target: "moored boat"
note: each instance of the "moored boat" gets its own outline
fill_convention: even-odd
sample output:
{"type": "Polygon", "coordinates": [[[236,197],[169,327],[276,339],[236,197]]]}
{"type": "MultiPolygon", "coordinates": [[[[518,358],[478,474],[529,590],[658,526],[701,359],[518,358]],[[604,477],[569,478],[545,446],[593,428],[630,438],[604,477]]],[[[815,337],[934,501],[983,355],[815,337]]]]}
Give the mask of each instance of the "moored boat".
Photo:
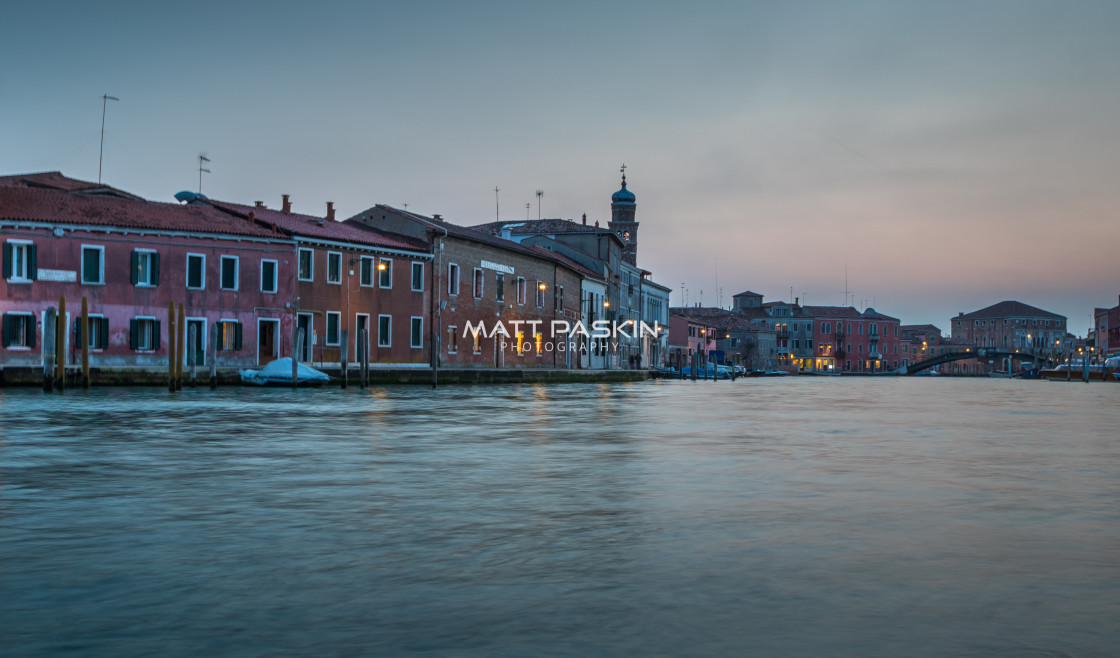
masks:
{"type": "MultiPolygon", "coordinates": [[[[242,383],[260,386],[292,386],[292,358],[284,357],[270,363],[260,370],[240,370],[242,383]]],[[[303,363],[297,363],[296,382],[298,386],[312,387],[319,386],[329,382],[329,376],[303,363]]]]}

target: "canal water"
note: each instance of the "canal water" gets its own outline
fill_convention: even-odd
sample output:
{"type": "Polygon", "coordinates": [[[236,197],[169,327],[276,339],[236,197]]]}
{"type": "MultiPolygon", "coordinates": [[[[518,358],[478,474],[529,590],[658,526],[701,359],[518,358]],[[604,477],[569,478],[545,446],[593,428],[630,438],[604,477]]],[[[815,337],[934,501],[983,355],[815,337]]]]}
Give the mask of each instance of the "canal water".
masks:
{"type": "Polygon", "coordinates": [[[0,654],[7,656],[354,656],[416,654],[464,656],[1117,656],[1120,648],[1120,385],[983,379],[795,378],[726,382],[410,387],[342,391],[99,389],[47,395],[33,390],[0,389],[0,654]]]}

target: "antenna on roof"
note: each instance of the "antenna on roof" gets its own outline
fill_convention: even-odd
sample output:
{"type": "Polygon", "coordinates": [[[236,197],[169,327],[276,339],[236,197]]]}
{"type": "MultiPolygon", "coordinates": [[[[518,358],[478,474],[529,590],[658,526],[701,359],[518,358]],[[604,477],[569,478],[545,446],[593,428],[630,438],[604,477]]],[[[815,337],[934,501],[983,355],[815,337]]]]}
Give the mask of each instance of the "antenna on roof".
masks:
{"type": "Polygon", "coordinates": [[[499,204],[499,187],[495,186],[494,190],[495,194],[496,210],[496,221],[500,221],[499,204]]]}
{"type": "Polygon", "coordinates": [[[210,160],[204,153],[200,153],[198,157],[199,161],[199,194],[201,194],[202,182],[202,175],[205,171],[205,173],[212,173],[209,169],[203,167],[203,162],[210,162],[210,160]]]}
{"type": "Polygon", "coordinates": [[[101,184],[102,174],[103,151],[104,139],[104,131],[107,101],[110,100],[118,101],[121,99],[105,94],[103,97],[103,112],[101,132],[101,145],[99,155],[99,168],[98,183],[101,184]]]}
{"type": "Polygon", "coordinates": [[[525,205],[526,209],[526,220],[530,219],[529,218],[529,212],[531,205],[528,201],[525,205]]]}
{"type": "Polygon", "coordinates": [[[539,189],[535,191],[538,201],[538,220],[542,219],[541,218],[541,200],[545,191],[539,189]]]}

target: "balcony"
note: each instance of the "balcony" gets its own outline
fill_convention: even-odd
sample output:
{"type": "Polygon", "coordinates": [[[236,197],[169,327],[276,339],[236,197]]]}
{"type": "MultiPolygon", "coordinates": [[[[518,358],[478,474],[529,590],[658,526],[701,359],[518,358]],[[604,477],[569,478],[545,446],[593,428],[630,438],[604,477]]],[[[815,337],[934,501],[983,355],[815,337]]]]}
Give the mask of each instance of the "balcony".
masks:
{"type": "Polygon", "coordinates": [[[839,342],[840,341],[842,341],[845,337],[845,333],[841,331],[838,331],[833,334],[835,340],[839,342]]]}

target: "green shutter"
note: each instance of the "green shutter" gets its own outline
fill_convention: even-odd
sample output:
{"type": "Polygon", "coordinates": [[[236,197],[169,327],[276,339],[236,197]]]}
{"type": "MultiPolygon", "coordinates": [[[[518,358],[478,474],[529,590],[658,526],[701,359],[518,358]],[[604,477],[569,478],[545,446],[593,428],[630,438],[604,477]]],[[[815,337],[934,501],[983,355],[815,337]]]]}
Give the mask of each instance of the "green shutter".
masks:
{"type": "Polygon", "coordinates": [[[157,319],[158,320],[154,320],[154,327],[153,332],[154,336],[153,343],[154,341],[153,350],[159,350],[161,346],[162,342],[161,325],[161,321],[157,319]]]}
{"type": "Polygon", "coordinates": [[[2,344],[6,349],[10,344],[10,316],[7,314],[3,314],[2,326],[0,324],[0,334],[2,334],[2,344]]]}
{"type": "Polygon", "coordinates": [[[37,280],[37,246],[33,244],[29,246],[29,254],[28,258],[29,262],[29,267],[28,278],[31,280],[37,280]]]}
{"type": "Polygon", "coordinates": [[[109,325],[108,317],[99,318],[100,326],[100,344],[97,346],[102,349],[107,349],[109,341],[108,339],[109,325]]]}
{"type": "MultiPolygon", "coordinates": [[[[5,280],[11,278],[12,272],[12,243],[4,243],[3,247],[2,268],[2,275],[5,280]]],[[[5,347],[9,344],[5,341],[5,347]]]]}
{"type": "Polygon", "coordinates": [[[26,339],[25,344],[31,348],[36,348],[36,324],[34,316],[28,316],[28,321],[26,324],[26,339]]]}
{"type": "Polygon", "coordinates": [[[75,338],[75,342],[76,346],[80,349],[82,345],[82,334],[81,319],[79,318],[74,321],[75,338]]]}
{"type": "Polygon", "coordinates": [[[136,285],[139,281],[139,253],[134,250],[131,254],[131,269],[130,280],[133,285],[136,285]]]}
{"type": "Polygon", "coordinates": [[[235,322],[235,345],[234,349],[238,351],[242,349],[242,322],[235,322]]]}
{"type": "Polygon", "coordinates": [[[129,348],[137,351],[139,342],[138,339],[138,321],[135,317],[130,320],[129,348]]]}
{"type": "Polygon", "coordinates": [[[159,284],[160,262],[160,256],[158,252],[151,254],[150,266],[151,272],[151,285],[155,286],[159,284]]]}

